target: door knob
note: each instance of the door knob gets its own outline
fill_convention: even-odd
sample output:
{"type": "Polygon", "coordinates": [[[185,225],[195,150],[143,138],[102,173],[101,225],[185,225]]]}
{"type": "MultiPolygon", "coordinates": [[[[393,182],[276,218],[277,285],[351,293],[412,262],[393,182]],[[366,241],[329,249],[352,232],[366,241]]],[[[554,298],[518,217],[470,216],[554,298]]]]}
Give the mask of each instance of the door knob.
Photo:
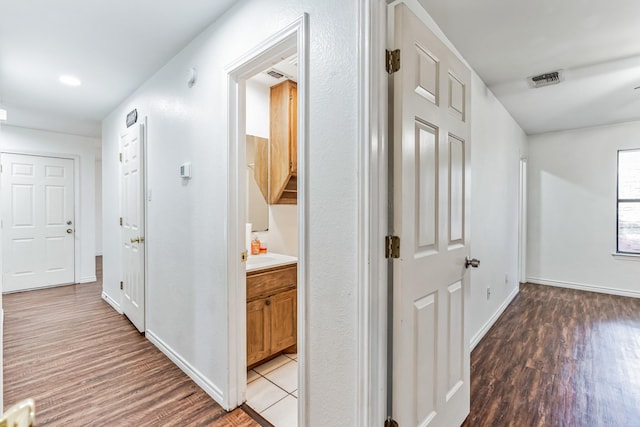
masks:
{"type": "Polygon", "coordinates": [[[70,228],[65,231],[69,234],[73,233],[72,232],[72,229],[70,228]]]}
{"type": "Polygon", "coordinates": [[[474,268],[478,268],[480,264],[480,260],[473,258],[472,260],[468,255],[465,260],[465,268],[469,268],[470,266],[474,268]]]}

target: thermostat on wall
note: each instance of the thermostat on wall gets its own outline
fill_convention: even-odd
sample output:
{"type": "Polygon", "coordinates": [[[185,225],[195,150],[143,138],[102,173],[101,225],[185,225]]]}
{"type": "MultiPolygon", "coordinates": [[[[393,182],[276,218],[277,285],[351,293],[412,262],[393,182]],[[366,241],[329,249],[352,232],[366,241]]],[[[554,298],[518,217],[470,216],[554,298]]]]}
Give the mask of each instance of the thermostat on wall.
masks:
{"type": "Polygon", "coordinates": [[[191,177],[191,164],[192,163],[188,162],[183,164],[180,167],[180,177],[184,179],[190,179],[191,177]]]}

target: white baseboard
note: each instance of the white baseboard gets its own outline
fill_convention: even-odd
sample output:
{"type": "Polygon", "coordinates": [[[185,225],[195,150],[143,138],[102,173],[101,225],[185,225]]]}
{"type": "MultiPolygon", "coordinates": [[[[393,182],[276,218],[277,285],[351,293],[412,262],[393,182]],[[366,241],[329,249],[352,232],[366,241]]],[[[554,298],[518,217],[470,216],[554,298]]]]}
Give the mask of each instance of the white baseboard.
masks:
{"type": "Polygon", "coordinates": [[[81,284],[86,283],[96,282],[97,281],[97,277],[94,275],[95,276],[91,276],[82,278],[77,282],[81,284]]]}
{"type": "Polygon", "coordinates": [[[225,407],[225,400],[222,391],[196,369],[175,352],[165,343],[150,330],[146,330],[145,333],[146,338],[151,342],[164,354],[184,372],[215,401],[228,411],[232,409],[225,407]]]}
{"type": "Polygon", "coordinates": [[[104,300],[114,308],[114,310],[120,314],[124,314],[121,308],[119,303],[118,303],[110,297],[103,291],[101,295],[102,299],[104,300]]]}
{"type": "Polygon", "coordinates": [[[497,320],[504,311],[517,295],[519,292],[519,285],[507,297],[496,311],[477,333],[472,338],[470,344],[470,350],[473,350],[497,320]]]}
{"type": "Polygon", "coordinates": [[[614,288],[591,285],[569,282],[552,280],[533,277],[528,277],[527,280],[529,283],[550,286],[573,289],[585,291],[594,292],[627,297],[640,298],[640,292],[614,288]]]}

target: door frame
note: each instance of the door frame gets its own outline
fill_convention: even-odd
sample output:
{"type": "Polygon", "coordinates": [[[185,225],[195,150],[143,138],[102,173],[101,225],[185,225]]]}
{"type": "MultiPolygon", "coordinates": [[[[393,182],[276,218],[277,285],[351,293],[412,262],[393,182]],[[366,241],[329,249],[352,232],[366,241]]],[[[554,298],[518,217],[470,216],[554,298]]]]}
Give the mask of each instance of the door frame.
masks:
{"type": "Polygon", "coordinates": [[[246,214],[246,175],[244,165],[246,165],[246,79],[270,67],[274,61],[297,52],[298,58],[298,182],[297,190],[298,208],[297,218],[298,222],[298,317],[298,372],[299,384],[298,417],[301,425],[306,425],[306,409],[308,405],[306,375],[307,334],[306,316],[308,301],[306,286],[308,282],[307,254],[308,240],[308,161],[307,157],[308,99],[308,49],[309,17],[306,13],[226,67],[228,84],[228,157],[227,222],[227,241],[228,315],[228,393],[223,393],[225,409],[233,409],[246,401],[247,377],[246,350],[246,266],[241,260],[241,253],[245,250],[246,214]]]}
{"type": "Polygon", "coordinates": [[[86,281],[78,282],[81,272],[81,262],[80,257],[81,249],[80,240],[77,236],[77,232],[80,229],[82,222],[80,215],[80,156],[76,154],[59,153],[51,152],[45,152],[37,150],[1,150],[0,156],[4,154],[12,154],[23,155],[69,159],[73,161],[74,180],[73,179],[74,190],[74,228],[76,232],[74,232],[74,283],[84,283],[86,281]]]}
{"type": "Polygon", "coordinates": [[[526,263],[527,265],[527,199],[528,195],[527,188],[527,157],[521,157],[519,165],[520,170],[519,189],[519,211],[518,224],[519,232],[518,271],[518,279],[520,283],[525,283],[527,280],[526,263]]]}

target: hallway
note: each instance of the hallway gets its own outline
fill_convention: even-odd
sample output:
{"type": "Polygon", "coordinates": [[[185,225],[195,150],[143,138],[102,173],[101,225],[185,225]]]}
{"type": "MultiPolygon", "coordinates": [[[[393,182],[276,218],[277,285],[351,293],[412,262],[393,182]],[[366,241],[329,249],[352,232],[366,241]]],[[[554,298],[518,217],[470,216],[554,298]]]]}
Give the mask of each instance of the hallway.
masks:
{"type": "Polygon", "coordinates": [[[98,281],[94,283],[68,286],[4,295],[5,322],[4,327],[4,396],[5,408],[27,397],[35,398],[37,426],[102,426],[106,425],[125,426],[195,425],[250,427],[259,425],[240,409],[227,413],[129,323],[127,319],[116,312],[101,298],[102,282],[102,259],[97,257],[98,281]]]}

